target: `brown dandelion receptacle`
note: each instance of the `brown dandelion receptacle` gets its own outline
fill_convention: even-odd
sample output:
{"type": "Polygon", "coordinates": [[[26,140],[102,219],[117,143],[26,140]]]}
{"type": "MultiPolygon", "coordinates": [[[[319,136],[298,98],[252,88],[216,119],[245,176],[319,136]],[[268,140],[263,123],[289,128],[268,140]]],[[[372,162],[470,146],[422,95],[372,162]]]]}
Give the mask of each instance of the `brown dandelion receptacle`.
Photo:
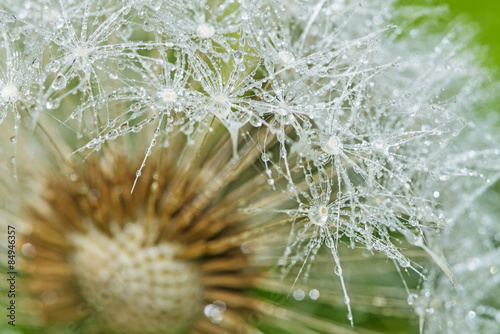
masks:
{"type": "Polygon", "coordinates": [[[254,176],[248,183],[227,188],[228,181],[255,161],[247,156],[240,159],[229,169],[220,168],[220,164],[232,159],[232,150],[227,150],[227,142],[215,155],[218,159],[198,161],[197,157],[185,157],[191,163],[181,162],[161,155],[166,151],[150,156],[131,194],[140,163],[133,163],[118,150],[99,156],[93,156],[83,163],[69,168],[69,172],[48,177],[44,181],[43,198],[35,204],[26,203],[25,223],[30,226],[30,233],[23,237],[23,242],[37,251],[25,260],[29,274],[24,283],[36,302],[45,322],[54,326],[75,321],[85,332],[152,333],[220,333],[224,331],[253,330],[247,316],[260,312],[257,301],[245,293],[265,274],[254,265],[248,241],[258,233],[248,230],[248,216],[235,207],[253,196],[249,189],[259,188],[266,178],[254,176]]]}

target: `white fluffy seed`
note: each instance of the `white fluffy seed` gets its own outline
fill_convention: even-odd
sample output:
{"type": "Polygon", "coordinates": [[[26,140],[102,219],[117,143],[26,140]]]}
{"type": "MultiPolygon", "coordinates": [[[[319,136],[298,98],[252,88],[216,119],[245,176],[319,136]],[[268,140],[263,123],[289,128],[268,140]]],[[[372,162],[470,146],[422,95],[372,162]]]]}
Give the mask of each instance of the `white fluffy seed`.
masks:
{"type": "Polygon", "coordinates": [[[9,83],[2,88],[1,93],[1,97],[3,101],[8,102],[15,102],[18,100],[19,96],[19,91],[17,86],[11,83],[9,83]]]}
{"type": "Polygon", "coordinates": [[[215,31],[214,27],[209,24],[205,23],[201,24],[200,24],[197,29],[197,34],[200,38],[205,39],[211,38],[215,33],[215,31]]]}
{"type": "Polygon", "coordinates": [[[322,148],[325,153],[336,155],[340,153],[342,149],[342,144],[339,138],[335,136],[331,136],[326,142],[322,148]]]}

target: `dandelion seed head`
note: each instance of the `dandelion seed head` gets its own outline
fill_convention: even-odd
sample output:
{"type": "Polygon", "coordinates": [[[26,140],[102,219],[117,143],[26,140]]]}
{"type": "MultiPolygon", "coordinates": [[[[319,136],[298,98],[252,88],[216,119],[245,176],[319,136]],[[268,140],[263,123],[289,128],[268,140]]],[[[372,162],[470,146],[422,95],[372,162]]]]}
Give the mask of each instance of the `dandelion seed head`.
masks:
{"type": "Polygon", "coordinates": [[[9,84],[4,85],[1,90],[1,97],[4,102],[9,102],[13,103],[17,101],[19,98],[19,92],[18,88],[15,84],[11,83],[7,83],[9,84]]]}
{"type": "Polygon", "coordinates": [[[75,55],[78,57],[86,57],[87,55],[87,50],[85,48],[79,47],[78,47],[75,52],[75,55]]]}
{"type": "Polygon", "coordinates": [[[84,234],[75,234],[70,239],[76,248],[69,263],[73,269],[84,299],[90,306],[101,310],[99,318],[109,330],[120,332],[152,333],[161,331],[167,326],[174,332],[188,328],[202,307],[202,292],[201,273],[195,264],[176,259],[180,253],[178,245],[166,242],[144,247],[147,235],[142,225],[130,224],[125,229],[117,231],[111,237],[94,230],[84,234]],[[104,302],[106,307],[101,307],[104,302]]]}
{"type": "Polygon", "coordinates": [[[291,53],[287,51],[280,51],[278,54],[279,59],[282,65],[286,66],[290,63],[294,61],[295,59],[291,53]]]}
{"type": "Polygon", "coordinates": [[[160,94],[160,95],[164,102],[168,103],[172,103],[177,101],[178,95],[174,90],[170,89],[164,89],[160,94]]]}
{"type": "MultiPolygon", "coordinates": [[[[32,231],[23,236],[23,252],[30,277],[24,282],[32,295],[41,300],[49,300],[43,296],[56,293],[57,297],[43,304],[38,313],[42,322],[59,323],[68,317],[76,321],[85,321],[92,313],[95,318],[89,325],[115,332],[134,333],[154,333],[165,330],[166,325],[172,333],[206,326],[207,321],[229,329],[248,313],[257,311],[257,301],[248,296],[246,291],[258,285],[257,275],[264,277],[265,273],[250,268],[259,263],[256,259],[266,246],[252,240],[252,229],[233,230],[230,220],[236,218],[244,225],[249,224],[247,214],[231,211],[232,201],[217,191],[210,195],[218,181],[211,166],[203,167],[198,175],[208,183],[194,197],[189,207],[182,203],[175,204],[174,196],[189,196],[194,194],[189,190],[183,195],[177,192],[184,187],[179,176],[186,171],[186,165],[176,166],[176,162],[155,172],[154,163],[137,168],[138,161],[130,165],[127,158],[113,155],[107,156],[71,170],[66,176],[54,175],[45,179],[48,191],[42,191],[36,207],[27,203],[23,210],[26,214],[25,223],[37,220],[37,224],[27,223],[32,231]],[[219,213],[213,216],[195,207],[207,196],[217,196],[219,204],[211,203],[207,209],[219,213]],[[67,298],[73,301],[63,318],[58,311],[67,298]],[[50,285],[53,280],[65,291],[65,299],[50,285]],[[141,170],[134,192],[130,193],[137,170],[141,170]],[[77,305],[85,305],[85,313],[77,305]],[[44,238],[45,233],[56,238],[44,238]],[[51,192],[63,195],[53,197],[51,192]],[[55,254],[66,254],[60,258],[55,254]]],[[[232,156],[231,151],[222,151],[218,156],[226,165],[232,156]]],[[[147,159],[158,160],[157,154],[149,154],[147,159]]],[[[241,323],[251,330],[253,325],[241,323]]],[[[131,146],[124,147],[131,152],[131,146]]]]}
{"type": "Polygon", "coordinates": [[[206,23],[201,23],[197,28],[197,34],[200,38],[204,39],[208,39],[214,36],[215,32],[215,28],[211,25],[206,23]]]}
{"type": "Polygon", "coordinates": [[[44,20],[45,20],[49,22],[55,20],[57,18],[57,14],[56,14],[53,12],[47,12],[44,16],[44,20]]]}
{"type": "Polygon", "coordinates": [[[325,143],[323,147],[323,151],[326,153],[330,154],[335,155],[339,154],[341,151],[343,146],[342,143],[338,137],[334,136],[331,136],[325,143]]]}
{"type": "MultiPolygon", "coordinates": [[[[197,332],[250,332],[262,329],[245,318],[254,311],[297,329],[291,309],[277,306],[269,297],[255,298],[248,291],[264,296],[275,290],[303,304],[317,300],[316,293],[305,295],[312,288],[329,295],[322,285],[306,286],[317,260],[328,256],[331,275],[336,278],[349,323],[353,321],[349,291],[343,255],[361,249],[367,257],[380,253],[401,271],[427,276],[427,268],[406,253],[407,244],[426,253],[445,275],[444,281],[435,271],[428,271],[441,285],[450,281],[451,272],[478,270],[483,260],[458,260],[450,256],[451,269],[441,255],[453,248],[447,226],[461,226],[461,209],[484,189],[483,180],[495,184],[497,173],[488,169],[496,164],[495,141],[473,146],[466,152],[458,148],[481,134],[474,133],[477,106],[488,99],[483,85],[490,80],[467,46],[470,33],[459,24],[443,35],[435,30],[437,11],[373,1],[266,1],[168,1],[103,2],[98,0],[46,2],[4,0],[0,14],[0,75],[2,108],[0,122],[40,144],[31,146],[16,140],[5,147],[14,151],[3,167],[9,171],[20,169],[27,180],[42,190],[29,195],[28,186],[0,182],[3,194],[19,188],[22,211],[6,205],[4,210],[12,217],[21,216],[34,232],[25,234],[26,256],[36,289],[28,293],[47,301],[40,312],[42,318],[61,322],[62,296],[48,288],[55,281],[40,268],[47,268],[46,258],[59,274],[59,287],[97,310],[99,306],[91,298],[105,282],[96,278],[110,274],[105,271],[92,276],[89,251],[102,248],[112,259],[97,255],[103,266],[119,263],[126,267],[142,261],[148,276],[130,286],[136,297],[124,300],[117,309],[133,303],[147,280],[157,280],[154,268],[183,266],[193,283],[201,276],[202,300],[191,308],[199,313],[180,322],[197,332]],[[35,170],[32,157],[16,165],[17,156],[37,155],[36,145],[43,153],[40,158],[53,162],[35,170]],[[128,231],[131,222],[147,240],[139,244],[128,231]],[[278,258],[280,284],[266,275],[275,265],[278,258]],[[130,247],[141,248],[136,255],[130,254],[130,247]],[[161,264],[157,260],[175,254],[161,264]]],[[[430,298],[416,297],[413,304],[421,317],[434,321],[444,308],[433,298],[440,293],[426,286],[430,298]]],[[[117,315],[108,309],[101,319],[117,332],[124,328],[117,315]]],[[[467,302],[458,312],[462,321],[470,309],[477,312],[476,320],[484,318],[480,308],[467,302]]],[[[193,292],[167,286],[165,292],[177,300],[179,292],[194,302],[193,292]]],[[[335,327],[317,329],[314,321],[303,321],[309,331],[337,332],[335,327]]],[[[81,321],[81,316],[67,312],[64,317],[81,321]]],[[[484,271],[491,278],[488,268],[499,265],[489,260],[484,271]]],[[[477,228],[483,237],[493,229],[477,228]]],[[[166,301],[158,310],[171,310],[166,301]]],[[[403,277],[402,287],[411,295],[403,277]]],[[[369,261],[370,272],[378,271],[369,261]]]]}
{"type": "Polygon", "coordinates": [[[328,207],[324,205],[319,205],[321,206],[314,206],[309,209],[309,212],[308,216],[310,220],[312,223],[320,226],[324,226],[327,222],[329,215],[329,211],[328,207]]]}
{"type": "Polygon", "coordinates": [[[219,103],[223,104],[227,103],[227,99],[226,97],[222,95],[217,95],[219,96],[214,97],[214,100],[219,103]]]}

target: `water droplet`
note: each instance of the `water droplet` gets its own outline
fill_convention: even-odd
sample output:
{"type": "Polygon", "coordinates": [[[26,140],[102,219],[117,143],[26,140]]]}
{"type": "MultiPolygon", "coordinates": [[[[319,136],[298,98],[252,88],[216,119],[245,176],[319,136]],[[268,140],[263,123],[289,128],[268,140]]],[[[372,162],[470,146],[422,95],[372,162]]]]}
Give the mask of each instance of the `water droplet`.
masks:
{"type": "Polygon", "coordinates": [[[122,24],[119,30],[118,29],[120,37],[124,39],[125,40],[127,40],[132,36],[133,30],[130,24],[126,23],[128,24],[122,24]]]}
{"type": "Polygon", "coordinates": [[[141,108],[141,104],[138,102],[133,103],[130,107],[131,111],[135,112],[139,110],[141,108]]]}
{"type": "Polygon", "coordinates": [[[262,126],[262,123],[258,117],[251,117],[250,120],[250,124],[255,127],[259,127],[262,126]]]}
{"type": "Polygon", "coordinates": [[[143,26],[144,31],[149,32],[153,31],[153,27],[148,21],[144,21],[143,26]]]}
{"type": "Polygon", "coordinates": [[[335,274],[339,276],[341,276],[343,272],[341,267],[338,265],[336,265],[334,269],[335,274]]]}
{"type": "Polygon", "coordinates": [[[28,258],[33,258],[36,256],[37,252],[35,248],[32,244],[28,243],[26,243],[22,246],[21,250],[24,256],[28,258]]]}
{"type": "Polygon", "coordinates": [[[310,289],[309,296],[311,300],[317,300],[320,296],[320,292],[316,289],[312,289],[311,291],[310,289]]]}
{"type": "Polygon", "coordinates": [[[305,292],[303,290],[299,289],[293,292],[293,295],[294,299],[299,301],[303,300],[305,296],[305,292]]]}
{"type": "Polygon", "coordinates": [[[67,80],[65,76],[62,74],[58,74],[52,83],[52,88],[56,90],[60,90],[66,87],[67,80]]]}
{"type": "Polygon", "coordinates": [[[55,72],[59,70],[60,66],[60,62],[57,60],[53,60],[48,66],[48,70],[51,72],[55,72]]]}
{"type": "Polygon", "coordinates": [[[243,61],[244,57],[242,52],[238,51],[235,51],[233,54],[233,55],[235,62],[239,63],[243,61]]]}
{"type": "Polygon", "coordinates": [[[255,41],[252,37],[248,37],[247,41],[248,45],[248,46],[252,47],[252,48],[256,46],[256,42],[255,41]]]}

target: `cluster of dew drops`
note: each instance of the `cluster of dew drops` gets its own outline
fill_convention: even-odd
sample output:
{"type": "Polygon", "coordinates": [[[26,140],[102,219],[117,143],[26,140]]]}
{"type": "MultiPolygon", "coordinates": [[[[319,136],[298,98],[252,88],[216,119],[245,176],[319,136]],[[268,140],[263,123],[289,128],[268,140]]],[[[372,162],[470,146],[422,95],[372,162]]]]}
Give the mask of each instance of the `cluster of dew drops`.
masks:
{"type": "Polygon", "coordinates": [[[281,212],[290,216],[290,237],[281,263],[285,274],[296,265],[300,266],[300,275],[308,276],[308,267],[323,244],[331,250],[336,274],[340,277],[351,322],[350,303],[343,277],[338,248],[342,244],[384,254],[405,270],[418,268],[401,253],[395,233],[417,246],[423,246],[423,225],[431,230],[439,225],[434,192],[422,180],[446,179],[452,170],[434,174],[436,161],[427,159],[430,154],[438,155],[463,127],[453,95],[445,97],[447,88],[455,79],[453,69],[438,62],[432,70],[437,86],[427,74],[415,70],[424,61],[447,47],[445,43],[425,57],[413,56],[404,43],[397,42],[402,30],[391,24],[391,10],[381,5],[368,4],[364,7],[345,1],[178,1],[135,0],[125,1],[15,1],[7,0],[0,8],[0,86],[1,122],[11,114],[14,118],[14,147],[22,118],[35,127],[42,117],[49,117],[74,134],[82,145],[74,150],[85,155],[100,150],[105,142],[149,129],[150,138],[138,176],[155,148],[168,148],[174,136],[186,136],[188,145],[194,145],[198,137],[214,131],[213,122],[221,123],[231,136],[234,160],[245,142],[258,142],[259,156],[270,188],[285,193],[294,206],[281,212]]]}

